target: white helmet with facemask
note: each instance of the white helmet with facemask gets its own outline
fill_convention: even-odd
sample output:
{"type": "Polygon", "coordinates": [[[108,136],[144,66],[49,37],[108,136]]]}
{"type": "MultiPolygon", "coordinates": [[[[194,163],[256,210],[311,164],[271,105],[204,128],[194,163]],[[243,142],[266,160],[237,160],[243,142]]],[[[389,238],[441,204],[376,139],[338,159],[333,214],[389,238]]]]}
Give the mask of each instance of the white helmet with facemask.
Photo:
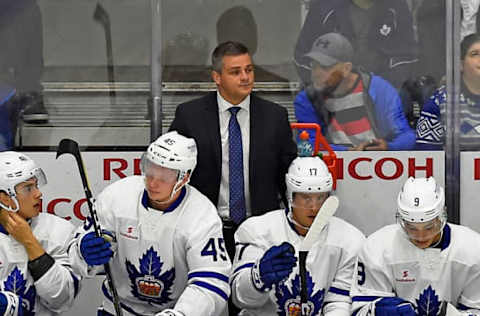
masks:
{"type": "Polygon", "coordinates": [[[292,162],[285,177],[286,181],[288,203],[290,208],[292,207],[293,199],[293,193],[298,192],[306,193],[329,192],[332,190],[333,181],[332,176],[323,160],[319,156],[313,157],[298,157],[294,160],[292,162]]]}
{"type": "Polygon", "coordinates": [[[182,185],[182,181],[188,176],[191,175],[196,165],[197,159],[197,147],[194,139],[186,137],[177,133],[175,130],[162,135],[150,145],[147,150],[143,155],[141,161],[141,169],[143,175],[148,175],[155,166],[159,166],[165,168],[170,169],[177,172],[176,178],[176,182],[171,193],[168,201],[180,190],[182,186],[188,183],[190,178],[182,185]]]}
{"type": "Polygon", "coordinates": [[[434,227],[431,232],[432,236],[441,232],[446,222],[445,201],[445,196],[443,188],[437,184],[433,177],[425,178],[417,178],[409,177],[398,194],[397,203],[397,220],[409,235],[408,225],[412,225],[416,223],[432,223],[434,227]]]}
{"type": "Polygon", "coordinates": [[[21,153],[10,151],[0,152],[0,191],[4,192],[11,197],[15,204],[15,209],[0,202],[0,207],[8,211],[17,212],[19,209],[19,203],[17,197],[18,193],[16,189],[17,185],[30,179],[35,178],[37,181],[36,185],[39,187],[47,183],[46,177],[42,169],[36,166],[35,162],[27,156],[21,153]]]}

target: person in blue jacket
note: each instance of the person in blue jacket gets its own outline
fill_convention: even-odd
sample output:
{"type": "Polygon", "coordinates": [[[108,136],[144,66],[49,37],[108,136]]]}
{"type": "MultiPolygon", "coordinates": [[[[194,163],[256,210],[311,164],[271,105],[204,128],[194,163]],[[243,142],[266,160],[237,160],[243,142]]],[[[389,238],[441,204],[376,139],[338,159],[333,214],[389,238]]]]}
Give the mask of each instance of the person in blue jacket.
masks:
{"type": "MultiPolygon", "coordinates": [[[[461,44],[461,73],[462,77],[460,89],[459,104],[456,104],[454,109],[459,111],[460,118],[459,139],[460,150],[470,150],[477,151],[480,147],[480,37],[480,33],[474,33],[469,35],[464,38],[461,44]]],[[[444,85],[437,89],[434,93],[424,105],[417,123],[416,132],[416,149],[421,150],[442,150],[445,138],[445,112],[448,98],[446,86],[444,85]]]]}
{"type": "Polygon", "coordinates": [[[310,52],[304,56],[310,60],[312,83],[299,93],[294,101],[295,113],[298,123],[318,123],[321,127],[322,133],[327,139],[334,150],[408,150],[415,147],[415,134],[408,124],[399,95],[394,87],[384,79],[371,73],[367,73],[355,67],[352,62],[354,55],[352,45],[345,37],[337,33],[327,33],[316,39],[310,52]]]}

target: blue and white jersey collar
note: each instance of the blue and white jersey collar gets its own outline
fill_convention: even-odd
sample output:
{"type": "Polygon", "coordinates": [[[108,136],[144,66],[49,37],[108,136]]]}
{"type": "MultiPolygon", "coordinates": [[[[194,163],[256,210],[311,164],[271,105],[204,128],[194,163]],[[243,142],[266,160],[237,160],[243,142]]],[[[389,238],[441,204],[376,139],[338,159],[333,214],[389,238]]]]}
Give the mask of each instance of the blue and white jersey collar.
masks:
{"type": "Polygon", "coordinates": [[[6,235],[10,235],[9,234],[3,226],[4,225],[0,225],[0,233],[2,233],[6,235]]]}
{"type": "MultiPolygon", "coordinates": [[[[184,185],[181,189],[181,192],[179,196],[167,209],[162,211],[162,212],[166,213],[174,211],[181,203],[183,200],[186,194],[186,188],[184,185]]],[[[144,190],[142,198],[142,204],[145,209],[152,208],[152,209],[156,209],[156,208],[152,206],[149,200],[148,194],[146,190],[144,190]]]]}
{"type": "Polygon", "coordinates": [[[443,230],[441,241],[436,245],[433,247],[431,248],[436,248],[441,250],[442,251],[449,247],[451,239],[451,229],[447,223],[444,227],[443,230]]]}

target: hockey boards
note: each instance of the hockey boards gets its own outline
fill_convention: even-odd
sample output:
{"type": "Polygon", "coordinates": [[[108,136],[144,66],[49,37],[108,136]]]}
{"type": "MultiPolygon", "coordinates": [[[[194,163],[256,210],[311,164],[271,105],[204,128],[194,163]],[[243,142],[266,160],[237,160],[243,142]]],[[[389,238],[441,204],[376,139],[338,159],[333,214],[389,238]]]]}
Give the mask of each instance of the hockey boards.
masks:
{"type": "Polygon", "coordinates": [[[306,274],[306,261],[308,253],[315,241],[317,241],[323,229],[329,221],[329,220],[335,213],[339,205],[339,199],[335,196],[330,196],[325,201],[317,214],[304,239],[300,246],[299,255],[299,267],[301,286],[301,291],[300,295],[301,301],[301,315],[305,316],[309,315],[308,296],[306,274]]]}
{"type": "MultiPolygon", "coordinates": [[[[74,156],[79,170],[89,210],[96,236],[101,236],[101,229],[98,220],[98,218],[91,190],[88,181],[87,176],[79,148],[78,143],[70,139],[62,139],[58,146],[56,156],[57,160],[62,154],[70,154],[74,156]]],[[[113,303],[115,310],[117,316],[121,316],[123,315],[117,291],[114,283],[109,264],[107,262],[104,267],[107,280],[112,296],[113,303]]]]}

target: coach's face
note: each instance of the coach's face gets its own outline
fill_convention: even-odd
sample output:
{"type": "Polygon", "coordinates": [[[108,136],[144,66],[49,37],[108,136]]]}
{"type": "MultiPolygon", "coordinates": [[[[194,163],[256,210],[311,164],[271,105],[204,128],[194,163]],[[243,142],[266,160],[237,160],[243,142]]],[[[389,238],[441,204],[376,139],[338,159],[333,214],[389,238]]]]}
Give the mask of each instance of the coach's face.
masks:
{"type": "Polygon", "coordinates": [[[241,54],[243,55],[229,56],[224,56],[222,60],[222,68],[221,72],[213,71],[212,74],[213,79],[217,86],[219,92],[225,100],[234,105],[236,105],[243,101],[251,92],[254,84],[254,67],[251,58],[249,54],[241,54]]]}

